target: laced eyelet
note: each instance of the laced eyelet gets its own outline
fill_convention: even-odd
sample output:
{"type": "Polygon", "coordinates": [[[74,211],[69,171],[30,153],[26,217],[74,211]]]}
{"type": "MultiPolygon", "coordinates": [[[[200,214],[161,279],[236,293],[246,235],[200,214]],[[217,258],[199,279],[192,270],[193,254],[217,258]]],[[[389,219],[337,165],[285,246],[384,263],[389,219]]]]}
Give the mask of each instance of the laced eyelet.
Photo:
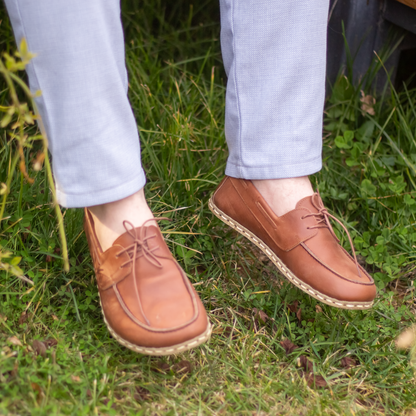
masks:
{"type": "Polygon", "coordinates": [[[303,220],[305,217],[303,216],[299,219],[303,220]]]}

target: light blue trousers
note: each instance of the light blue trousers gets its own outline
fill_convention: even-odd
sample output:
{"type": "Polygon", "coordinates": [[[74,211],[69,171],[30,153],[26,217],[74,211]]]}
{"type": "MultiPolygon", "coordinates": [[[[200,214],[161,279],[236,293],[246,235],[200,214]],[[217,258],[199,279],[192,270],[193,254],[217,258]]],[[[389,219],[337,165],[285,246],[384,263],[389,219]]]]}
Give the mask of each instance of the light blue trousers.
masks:
{"type": "MultiPolygon", "coordinates": [[[[37,102],[49,138],[59,202],[65,207],[81,207],[101,204],[121,199],[134,193],[143,187],[146,181],[140,158],[139,136],[127,95],[128,86],[124,55],[124,42],[120,14],[120,0],[5,0],[18,45],[23,37],[27,40],[29,50],[37,55],[27,68],[31,90],[43,91],[37,102]]],[[[228,78],[226,100],[225,128],[229,152],[226,175],[248,179],[266,179],[305,176],[316,172],[321,168],[322,118],[325,88],[326,44],[326,31],[329,0],[221,0],[221,43],[224,63],[228,78]]]]}

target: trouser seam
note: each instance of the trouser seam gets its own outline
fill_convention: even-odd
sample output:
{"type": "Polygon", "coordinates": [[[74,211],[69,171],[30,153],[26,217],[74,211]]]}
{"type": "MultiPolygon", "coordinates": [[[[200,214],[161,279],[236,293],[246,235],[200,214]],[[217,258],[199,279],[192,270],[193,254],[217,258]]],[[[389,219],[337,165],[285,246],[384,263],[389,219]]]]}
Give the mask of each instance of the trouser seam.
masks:
{"type": "Polygon", "coordinates": [[[241,122],[242,118],[241,116],[240,101],[238,85],[237,74],[237,60],[236,53],[234,21],[234,14],[235,8],[233,0],[231,3],[232,10],[231,15],[231,25],[233,37],[232,48],[233,46],[234,64],[234,85],[236,96],[236,101],[238,118],[238,122],[239,152],[239,160],[243,159],[242,158],[242,129],[241,122]]]}

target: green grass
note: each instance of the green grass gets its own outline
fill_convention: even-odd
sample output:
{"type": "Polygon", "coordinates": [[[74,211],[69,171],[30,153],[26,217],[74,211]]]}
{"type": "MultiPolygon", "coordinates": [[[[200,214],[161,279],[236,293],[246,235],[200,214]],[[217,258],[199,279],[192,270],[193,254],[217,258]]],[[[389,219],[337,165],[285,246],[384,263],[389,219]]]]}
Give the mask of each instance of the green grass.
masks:
{"type": "MultiPolygon", "coordinates": [[[[206,2],[193,8],[181,0],[171,5],[157,1],[139,5],[125,2],[124,17],[131,101],[140,131],[144,165],[148,176],[147,196],[154,213],[172,218],[172,222],[162,227],[169,245],[200,294],[214,326],[214,335],[207,345],[174,358],[153,358],[133,353],[116,343],[109,335],[101,317],[94,274],[82,225],[82,210],[66,210],[64,214],[71,269],[66,275],[62,270],[57,227],[44,171],[30,171],[36,182],[31,186],[15,174],[6,208],[6,219],[1,224],[0,244],[22,258],[20,266],[35,283],[34,287],[0,271],[0,414],[23,415],[93,414],[126,415],[227,415],[403,415],[416,405],[415,377],[407,354],[396,350],[393,339],[415,321],[414,295],[416,228],[415,173],[416,157],[416,91],[388,91],[376,101],[374,117],[360,111],[360,88],[354,88],[341,76],[328,99],[325,112],[324,169],[313,178],[328,208],[348,225],[361,261],[376,278],[379,292],[374,308],[368,311],[344,311],[325,306],[288,284],[251,244],[225,227],[208,211],[207,199],[223,176],[227,154],[223,125],[225,81],[219,46],[219,12],[215,2],[206,2]],[[301,354],[309,358],[315,373],[326,379],[327,387],[309,386],[298,364],[301,354]],[[54,339],[58,343],[36,356],[36,340],[54,339]],[[287,356],[280,342],[287,338],[300,347],[287,356]],[[347,356],[354,357],[356,365],[346,370],[340,363],[347,356]],[[256,318],[254,309],[265,311],[268,317],[264,324],[256,318]],[[181,371],[184,359],[192,365],[191,371],[181,371]],[[301,311],[300,320],[296,315],[296,300],[301,311]]],[[[0,130],[0,182],[5,182],[12,149],[5,130],[0,130]]],[[[15,49],[5,11],[0,8],[0,46],[3,51],[15,49]]],[[[8,95],[0,79],[0,105],[7,105],[8,95]]],[[[335,228],[347,250],[349,241],[335,228]]],[[[26,153],[29,167],[34,154],[26,153]]]]}

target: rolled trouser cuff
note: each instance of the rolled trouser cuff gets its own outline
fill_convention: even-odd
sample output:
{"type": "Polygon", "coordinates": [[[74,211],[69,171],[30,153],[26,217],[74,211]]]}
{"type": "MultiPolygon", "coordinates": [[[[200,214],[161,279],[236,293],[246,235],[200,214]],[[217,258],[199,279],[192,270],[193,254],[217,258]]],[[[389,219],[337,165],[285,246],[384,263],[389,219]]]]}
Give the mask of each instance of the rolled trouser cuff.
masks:
{"type": "Polygon", "coordinates": [[[284,164],[280,165],[277,163],[272,165],[246,166],[236,165],[228,161],[226,168],[225,175],[237,178],[251,180],[255,180],[278,179],[299,177],[311,175],[321,170],[322,166],[322,159],[320,155],[312,160],[295,164],[284,164]]]}
{"type": "Polygon", "coordinates": [[[114,187],[98,190],[87,193],[74,194],[66,193],[57,185],[56,187],[58,203],[63,206],[69,208],[78,208],[99,205],[123,199],[137,192],[144,187],[146,180],[144,171],[141,168],[134,177],[130,178],[125,181],[121,181],[121,184],[114,187]]]}

